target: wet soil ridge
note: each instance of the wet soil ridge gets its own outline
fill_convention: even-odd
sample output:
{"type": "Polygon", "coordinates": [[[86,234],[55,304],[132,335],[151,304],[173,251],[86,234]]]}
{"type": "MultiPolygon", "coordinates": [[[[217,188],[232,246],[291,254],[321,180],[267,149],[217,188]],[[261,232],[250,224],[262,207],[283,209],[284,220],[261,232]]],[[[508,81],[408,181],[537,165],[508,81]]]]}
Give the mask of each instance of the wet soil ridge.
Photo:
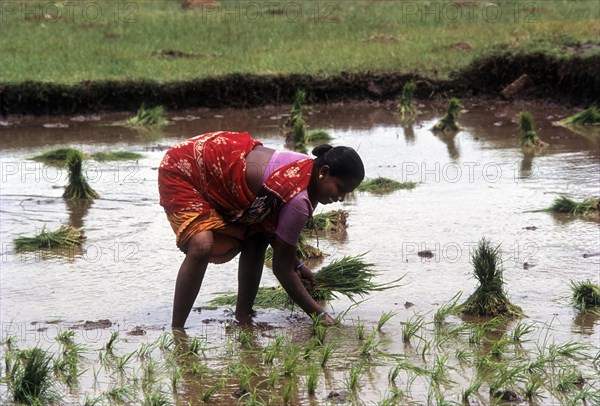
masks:
{"type": "Polygon", "coordinates": [[[487,57],[478,61],[449,80],[437,80],[425,78],[412,74],[388,73],[341,73],[335,76],[322,77],[302,74],[274,75],[236,74],[219,77],[177,82],[160,82],[148,80],[132,81],[86,81],[71,85],[36,82],[8,83],[0,84],[0,113],[5,114],[70,114],[100,111],[136,111],[141,104],[165,106],[168,110],[196,107],[249,107],[292,102],[297,89],[305,89],[312,103],[348,100],[366,100],[383,101],[398,97],[407,81],[413,81],[418,85],[415,94],[418,98],[428,98],[438,95],[445,97],[485,96],[500,97],[503,90],[524,75],[528,78],[527,83],[510,96],[517,99],[531,99],[540,98],[567,104],[585,104],[600,102],[600,76],[597,68],[600,64],[600,55],[562,59],[544,54],[487,57]]]}

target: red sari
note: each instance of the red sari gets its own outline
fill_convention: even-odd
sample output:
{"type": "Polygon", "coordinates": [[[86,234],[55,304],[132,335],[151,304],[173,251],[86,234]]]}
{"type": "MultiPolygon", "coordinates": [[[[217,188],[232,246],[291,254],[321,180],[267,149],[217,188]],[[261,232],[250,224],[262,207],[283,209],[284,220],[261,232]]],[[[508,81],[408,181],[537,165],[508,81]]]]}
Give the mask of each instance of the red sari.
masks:
{"type": "Polygon", "coordinates": [[[196,136],[173,147],[167,151],[159,167],[158,180],[160,200],[177,238],[177,245],[182,249],[192,236],[202,231],[211,230],[240,240],[245,238],[251,229],[273,234],[277,224],[277,215],[279,208],[308,186],[313,166],[313,159],[302,159],[277,169],[266,179],[264,184],[255,196],[246,184],[246,155],[257,145],[263,145],[259,141],[253,140],[248,133],[224,132],[215,132],[196,136]]]}

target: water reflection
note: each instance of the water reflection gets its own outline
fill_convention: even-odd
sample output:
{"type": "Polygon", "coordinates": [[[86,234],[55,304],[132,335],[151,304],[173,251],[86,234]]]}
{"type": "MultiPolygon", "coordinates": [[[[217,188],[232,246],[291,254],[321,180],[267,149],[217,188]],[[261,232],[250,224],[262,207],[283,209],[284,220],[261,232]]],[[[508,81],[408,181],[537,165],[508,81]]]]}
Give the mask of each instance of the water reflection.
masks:
{"type": "Polygon", "coordinates": [[[583,312],[578,312],[573,320],[573,332],[582,334],[591,335],[594,333],[594,327],[596,323],[600,321],[600,314],[589,313],[583,312]]]}
{"type": "Polygon", "coordinates": [[[79,229],[83,228],[84,223],[83,219],[87,214],[90,208],[93,204],[93,199],[65,199],[65,201],[69,215],[69,224],[73,227],[79,229]]]}
{"type": "Polygon", "coordinates": [[[403,129],[405,140],[408,146],[414,144],[415,140],[415,134],[414,129],[412,125],[407,125],[409,126],[404,126],[403,129]]]}
{"type": "Polygon", "coordinates": [[[460,157],[460,153],[455,141],[455,138],[458,133],[456,132],[452,133],[448,133],[436,132],[436,136],[446,145],[450,159],[453,161],[458,161],[460,157]]]}
{"type": "Polygon", "coordinates": [[[535,151],[528,149],[530,150],[523,150],[523,158],[521,161],[519,169],[519,175],[521,179],[525,179],[529,178],[532,174],[533,164],[533,160],[535,156],[535,151]]]}

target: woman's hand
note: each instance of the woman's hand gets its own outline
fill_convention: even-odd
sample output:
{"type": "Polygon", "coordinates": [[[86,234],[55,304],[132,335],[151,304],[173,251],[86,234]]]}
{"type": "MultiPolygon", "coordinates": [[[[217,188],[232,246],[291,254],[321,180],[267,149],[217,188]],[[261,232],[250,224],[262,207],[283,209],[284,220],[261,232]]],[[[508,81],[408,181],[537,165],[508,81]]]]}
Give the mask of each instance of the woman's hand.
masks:
{"type": "Polygon", "coordinates": [[[315,274],[307,267],[303,264],[301,264],[300,268],[297,269],[296,272],[300,278],[305,280],[309,282],[312,288],[316,287],[317,282],[316,279],[315,274]]]}

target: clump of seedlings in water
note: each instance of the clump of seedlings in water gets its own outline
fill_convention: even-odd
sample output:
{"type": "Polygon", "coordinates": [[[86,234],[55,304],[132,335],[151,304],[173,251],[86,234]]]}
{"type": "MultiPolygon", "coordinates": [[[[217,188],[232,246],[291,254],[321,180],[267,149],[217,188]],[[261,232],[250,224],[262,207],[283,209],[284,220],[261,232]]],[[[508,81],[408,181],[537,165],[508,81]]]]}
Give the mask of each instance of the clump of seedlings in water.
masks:
{"type": "MultiPolygon", "coordinates": [[[[32,158],[31,159],[38,162],[42,162],[51,165],[62,166],[66,163],[67,159],[69,153],[79,151],[75,149],[67,147],[61,147],[43,153],[32,158]]],[[[83,158],[86,158],[85,154],[83,158]]]]}
{"type": "Polygon", "coordinates": [[[166,118],[165,111],[164,107],[158,106],[151,108],[146,108],[145,106],[141,106],[136,115],[129,119],[125,121],[126,125],[133,127],[158,127],[163,126],[169,124],[169,122],[166,118]]]}
{"type": "Polygon", "coordinates": [[[17,360],[12,369],[8,375],[8,386],[14,400],[19,403],[36,404],[47,404],[57,399],[57,394],[55,388],[55,384],[52,379],[52,359],[45,351],[40,348],[20,350],[17,354],[17,360]]]}
{"type": "Polygon", "coordinates": [[[302,117],[304,105],[306,104],[306,92],[299,88],[296,92],[293,105],[290,114],[290,116],[286,124],[293,128],[297,120],[302,117]]]}
{"type": "Polygon", "coordinates": [[[415,83],[411,81],[407,83],[403,86],[402,92],[398,100],[398,110],[403,121],[406,118],[411,119],[418,113],[417,109],[413,103],[413,95],[416,89],[415,83]]]}
{"type": "Polygon", "coordinates": [[[13,240],[16,252],[28,252],[40,249],[72,248],[81,246],[84,240],[83,234],[78,230],[70,226],[61,226],[58,230],[52,231],[47,231],[45,225],[44,225],[39,233],[32,237],[18,237],[13,240]]]}
{"type": "Polygon", "coordinates": [[[445,115],[436,123],[432,129],[433,131],[448,132],[456,132],[462,129],[458,126],[457,121],[460,111],[463,106],[457,98],[451,98],[448,102],[445,115]]]}
{"type": "Polygon", "coordinates": [[[493,247],[490,241],[482,239],[475,251],[471,254],[471,259],[474,269],[474,275],[479,284],[475,291],[462,305],[464,314],[489,317],[501,316],[514,317],[522,317],[523,313],[520,307],[511,303],[504,290],[503,269],[501,255],[499,246],[493,247]]]}
{"type": "Polygon", "coordinates": [[[68,152],[67,159],[67,163],[66,163],[69,176],[68,184],[63,194],[63,198],[68,199],[92,199],[99,198],[98,193],[92,189],[88,183],[82,170],[82,165],[84,158],[83,153],[76,150],[68,152]]]}
{"type": "Polygon", "coordinates": [[[303,231],[310,231],[314,230],[324,232],[338,233],[346,230],[347,223],[348,211],[339,209],[318,214],[311,217],[307,222],[303,231]]]}
{"type": "Polygon", "coordinates": [[[358,191],[363,192],[368,192],[376,194],[381,194],[390,193],[397,190],[406,189],[408,190],[413,189],[417,186],[415,182],[400,182],[390,179],[383,177],[379,177],[374,179],[368,179],[362,182],[357,188],[358,191]]]}
{"type": "Polygon", "coordinates": [[[91,158],[97,161],[132,161],[142,159],[143,155],[138,153],[126,151],[107,151],[103,152],[98,152],[91,155],[91,158]]]}
{"type": "Polygon", "coordinates": [[[306,133],[306,137],[305,138],[307,143],[317,144],[326,143],[327,143],[333,140],[333,138],[327,131],[318,129],[316,130],[311,130],[306,133]]]}
{"type": "MultiPolygon", "coordinates": [[[[316,301],[328,301],[342,295],[352,300],[357,296],[362,297],[376,291],[382,291],[399,286],[398,284],[402,277],[387,283],[377,283],[371,280],[380,273],[373,269],[374,265],[363,260],[363,255],[357,256],[347,256],[332,262],[315,273],[316,287],[308,287],[309,291],[316,301]]],[[[293,307],[293,303],[282,287],[274,288],[259,288],[254,304],[256,307],[285,309],[293,307]]],[[[214,305],[236,305],[237,295],[225,295],[214,298],[210,303],[214,305]]]]}
{"type": "Polygon", "coordinates": [[[521,132],[520,137],[520,145],[523,147],[543,147],[547,145],[546,143],[542,141],[535,130],[535,125],[534,120],[531,114],[526,111],[522,111],[524,112],[520,112],[518,118],[519,128],[521,132]]]}
{"type": "Polygon", "coordinates": [[[583,281],[570,281],[572,293],[571,300],[572,305],[580,311],[585,312],[591,312],[600,314],[600,286],[596,285],[590,280],[583,281]]]}
{"type": "Polygon", "coordinates": [[[574,125],[600,125],[600,110],[595,106],[591,106],[585,110],[568,117],[558,122],[558,124],[565,126],[574,125]]]}
{"type": "MultiPolygon", "coordinates": [[[[318,248],[313,246],[306,242],[305,236],[301,234],[298,241],[296,253],[297,257],[301,260],[320,259],[326,255],[318,248]]],[[[273,256],[273,249],[270,245],[265,252],[265,262],[268,266],[272,266],[273,256]]]]}
{"type": "Polygon", "coordinates": [[[599,211],[600,205],[600,199],[594,198],[589,198],[585,199],[581,202],[578,202],[564,195],[562,195],[554,199],[554,200],[549,208],[542,211],[549,211],[555,213],[564,213],[577,216],[588,216],[599,211]]]}

